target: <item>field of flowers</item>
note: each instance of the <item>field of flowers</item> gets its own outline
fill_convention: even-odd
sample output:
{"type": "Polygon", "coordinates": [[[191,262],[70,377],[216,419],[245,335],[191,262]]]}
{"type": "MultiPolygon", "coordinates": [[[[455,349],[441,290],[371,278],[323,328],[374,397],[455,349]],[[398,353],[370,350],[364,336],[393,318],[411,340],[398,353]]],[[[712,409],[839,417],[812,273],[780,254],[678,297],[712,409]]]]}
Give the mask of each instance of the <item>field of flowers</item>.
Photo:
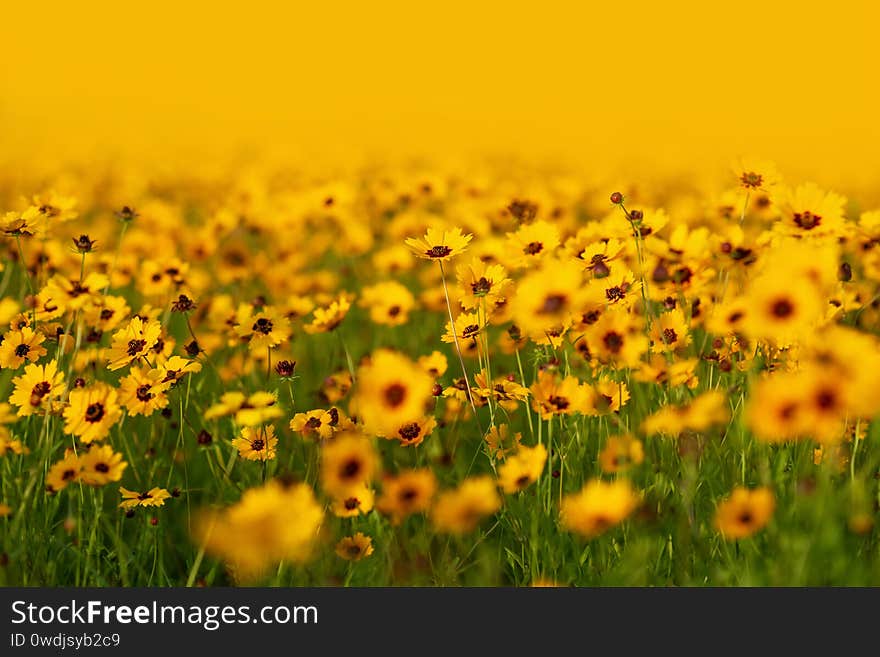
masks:
{"type": "Polygon", "coordinates": [[[583,586],[588,585],[880,585],[880,538],[877,531],[880,442],[880,211],[809,182],[784,178],[772,163],[743,159],[723,177],[653,183],[493,165],[454,170],[391,166],[334,174],[253,165],[210,176],[78,168],[51,175],[9,177],[0,191],[0,585],[190,586],[243,585],[583,586]]]}

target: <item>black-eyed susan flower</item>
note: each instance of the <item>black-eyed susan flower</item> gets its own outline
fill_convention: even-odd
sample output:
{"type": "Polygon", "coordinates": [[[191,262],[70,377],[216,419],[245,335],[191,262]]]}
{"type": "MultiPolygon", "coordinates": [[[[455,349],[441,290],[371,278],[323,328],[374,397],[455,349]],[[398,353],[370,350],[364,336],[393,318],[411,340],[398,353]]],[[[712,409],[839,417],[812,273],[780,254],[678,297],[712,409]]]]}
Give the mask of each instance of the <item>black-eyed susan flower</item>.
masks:
{"type": "Polygon", "coordinates": [[[432,524],[439,533],[464,534],[475,530],[482,519],[495,513],[501,507],[502,501],[492,478],[485,475],[478,475],[466,479],[456,488],[440,493],[431,511],[432,524]]]}
{"type": "Polygon", "coordinates": [[[46,489],[50,492],[58,492],[64,489],[68,485],[76,481],[78,481],[83,467],[80,455],[76,454],[72,449],[66,449],[63,459],[53,464],[49,469],[46,476],[46,489]]]}
{"type": "Polygon", "coordinates": [[[354,432],[339,434],[335,440],[324,445],[321,450],[321,480],[323,489],[330,495],[337,498],[344,498],[360,490],[377,475],[381,463],[371,440],[354,432]]]}
{"type": "Polygon", "coordinates": [[[629,435],[608,437],[602,450],[599,454],[599,463],[602,471],[608,474],[616,474],[627,470],[633,466],[641,464],[644,460],[644,449],[641,441],[629,435]]]}
{"type": "Polygon", "coordinates": [[[348,561],[358,561],[371,555],[374,551],[371,537],[364,535],[361,531],[354,535],[342,538],[336,545],[335,551],[338,556],[348,561]]]}
{"type": "Polygon", "coordinates": [[[86,324],[103,333],[114,329],[130,314],[130,308],[124,297],[119,296],[105,295],[91,304],[86,306],[83,315],[86,324]]]}
{"type": "Polygon", "coordinates": [[[270,425],[254,427],[246,426],[242,428],[240,436],[232,440],[232,444],[238,451],[240,456],[247,460],[254,460],[267,461],[275,458],[278,440],[275,434],[274,426],[270,425]]]}
{"type": "Polygon", "coordinates": [[[777,184],[781,181],[781,177],[775,164],[771,161],[748,157],[741,157],[732,162],[731,169],[737,185],[742,189],[750,193],[773,190],[777,184]]]}
{"type": "Polygon", "coordinates": [[[356,412],[363,420],[368,431],[374,432],[378,435],[389,435],[397,431],[402,424],[422,416],[427,402],[431,399],[433,379],[406,356],[387,349],[382,349],[373,353],[368,362],[360,367],[357,375],[356,412]]]}
{"type": "Polygon", "coordinates": [[[541,418],[546,420],[556,415],[570,415],[574,413],[588,414],[594,409],[594,400],[593,391],[591,387],[582,383],[574,376],[568,376],[560,379],[552,372],[546,370],[538,373],[538,378],[530,389],[532,410],[540,414],[541,418]]]}
{"type": "Polygon", "coordinates": [[[144,369],[134,366],[128,375],[120,380],[119,395],[119,403],[126,408],[129,414],[133,416],[139,415],[150,416],[156,411],[165,408],[168,404],[166,393],[170,383],[164,381],[162,373],[159,369],[144,369]]]}
{"type": "Polygon", "coordinates": [[[431,434],[436,425],[436,419],[432,416],[424,416],[411,421],[407,421],[400,425],[394,433],[385,437],[391,439],[397,439],[401,445],[406,447],[420,445],[427,436],[431,434]]]}
{"type": "Polygon", "coordinates": [[[636,509],[641,499],[627,479],[619,479],[610,483],[595,479],[586,483],[579,492],[567,495],[563,498],[560,509],[560,517],[563,527],[586,538],[593,538],[604,533],[624,520],[636,509]]]}
{"type": "Polygon", "coordinates": [[[442,376],[446,373],[448,366],[448,362],[446,356],[440,352],[435,350],[429,355],[419,357],[417,362],[420,367],[433,378],[437,378],[442,376]]]}
{"type": "Polygon", "coordinates": [[[375,496],[374,491],[366,485],[349,492],[344,497],[334,498],[331,504],[331,510],[334,515],[341,518],[347,518],[369,513],[373,509],[375,496]]]}
{"type": "Polygon", "coordinates": [[[506,270],[499,264],[488,263],[477,257],[473,257],[469,263],[459,265],[456,270],[458,286],[460,291],[459,301],[463,310],[474,310],[478,308],[492,309],[499,301],[503,300],[512,281],[506,275],[506,270]]]}
{"type": "Polygon", "coordinates": [[[102,486],[112,482],[119,481],[128,464],[124,461],[121,453],[115,452],[110,445],[102,445],[94,444],[80,457],[81,471],[79,477],[83,483],[93,486],[102,486]]]}
{"type": "Polygon", "coordinates": [[[260,487],[247,489],[236,504],[219,512],[204,514],[196,523],[196,536],[208,552],[224,560],[231,567],[234,578],[246,582],[254,580],[269,567],[281,561],[304,563],[312,556],[324,515],[311,488],[305,484],[286,485],[276,480],[272,480],[260,487]]]}
{"type": "Polygon", "coordinates": [[[312,334],[330,332],[334,330],[340,325],[347,315],[351,307],[351,297],[347,294],[343,293],[338,296],[326,306],[322,306],[314,309],[312,320],[303,327],[306,332],[312,334]]]}
{"type": "Polygon", "coordinates": [[[345,370],[331,374],[324,378],[321,387],[320,394],[321,398],[329,404],[335,404],[347,396],[351,390],[353,384],[351,372],[345,370]]]}
{"type": "Polygon", "coordinates": [[[18,407],[17,415],[24,417],[46,410],[50,405],[52,401],[60,397],[64,391],[64,373],[58,371],[57,361],[53,360],[44,365],[31,364],[25,367],[24,374],[13,379],[14,390],[9,399],[10,403],[18,407]]]}
{"type": "Polygon", "coordinates": [[[674,351],[685,347],[691,343],[691,335],[682,309],[677,307],[670,311],[662,313],[654,318],[651,327],[651,335],[655,348],[661,351],[674,351]]]}
{"type": "Polygon", "coordinates": [[[335,407],[328,410],[316,409],[307,412],[297,413],[289,423],[291,430],[300,433],[304,438],[311,439],[316,438],[322,441],[327,440],[332,437],[335,432],[340,429],[339,422],[339,411],[335,407]]]}
{"type": "Polygon", "coordinates": [[[115,332],[112,338],[112,344],[107,354],[109,362],[107,367],[111,370],[118,370],[147,355],[156,344],[160,337],[162,329],[158,321],[144,321],[138,316],[134,316],[125,327],[115,332]]]}
{"type": "Polygon", "coordinates": [[[434,472],[428,468],[404,470],[395,475],[388,475],[382,478],[382,493],[377,503],[377,508],[381,513],[391,516],[392,524],[399,524],[402,520],[410,515],[425,512],[429,509],[437,488],[436,478],[434,472]]]}
{"type": "Polygon", "coordinates": [[[726,423],[730,416],[730,410],[727,398],[721,391],[711,390],[699,395],[688,403],[682,406],[664,406],[643,421],[641,429],[646,435],[662,434],[672,436],[677,436],[686,430],[702,432],[707,430],[713,426],[726,423]]]}
{"type": "Polygon", "coordinates": [[[278,309],[268,306],[258,309],[249,304],[241,304],[236,316],[236,332],[240,340],[247,342],[249,351],[264,354],[267,349],[275,348],[289,339],[291,332],[289,321],[278,309]]]}
{"type": "Polygon", "coordinates": [[[588,326],[585,332],[585,340],[590,356],[602,363],[628,367],[635,367],[639,365],[642,356],[648,349],[648,340],[644,333],[641,321],[624,311],[614,308],[603,312],[594,323],[588,326]]]}
{"type": "Polygon", "coordinates": [[[520,268],[534,266],[543,259],[552,256],[560,243],[559,231],[556,226],[546,221],[540,220],[532,223],[522,225],[517,231],[507,234],[507,244],[506,259],[511,267],[520,268]]]}
{"type": "Polygon", "coordinates": [[[785,186],[778,188],[772,198],[781,215],[774,227],[778,232],[788,235],[813,238],[824,237],[838,237],[844,235],[844,227],[846,198],[834,192],[827,192],[813,183],[806,183],[793,188],[785,186]]]}
{"type": "Polygon", "coordinates": [[[480,313],[475,312],[471,313],[462,312],[455,319],[454,329],[451,322],[446,322],[445,331],[441,338],[444,343],[455,343],[456,340],[461,341],[476,340],[484,326],[484,322],[480,319],[480,313]]]}
{"type": "Polygon", "coordinates": [[[78,437],[82,443],[88,444],[96,440],[101,440],[109,435],[110,429],[118,422],[122,415],[118,400],[117,390],[102,382],[97,382],[89,386],[71,390],[69,397],[69,402],[63,413],[65,421],[64,432],[78,437]]]}
{"type": "Polygon", "coordinates": [[[358,304],[368,310],[371,321],[381,325],[398,326],[405,324],[409,321],[409,314],[415,305],[415,297],[405,286],[395,281],[385,281],[362,289],[358,304]]]}
{"type": "Polygon", "coordinates": [[[46,337],[40,332],[35,332],[29,327],[25,326],[18,330],[11,330],[3,336],[3,340],[0,344],[0,368],[17,369],[26,362],[35,362],[48,353],[42,345],[46,337]]]}
{"type": "Polygon", "coordinates": [[[406,238],[405,243],[417,257],[427,259],[441,261],[448,260],[464,252],[472,238],[472,234],[463,234],[460,228],[444,230],[437,228],[429,227],[423,238],[406,238]]]}
{"type": "Polygon", "coordinates": [[[166,500],[171,498],[171,494],[165,488],[154,487],[146,491],[142,492],[135,491],[120,487],[120,493],[122,497],[119,507],[127,510],[135,508],[139,506],[146,507],[150,507],[163,506],[166,500]]]}
{"type": "Polygon", "coordinates": [[[507,457],[498,469],[498,481],[503,491],[508,494],[520,492],[539,479],[547,461],[547,450],[541,443],[532,447],[520,446],[514,454],[507,457]]]}
{"type": "Polygon", "coordinates": [[[276,394],[269,392],[256,392],[249,395],[238,391],[234,391],[222,394],[220,401],[209,408],[205,413],[205,419],[210,420],[225,416],[232,416],[237,424],[250,427],[257,426],[273,419],[283,416],[283,410],[278,407],[276,394]]]}
{"type": "Polygon", "coordinates": [[[166,360],[158,365],[159,379],[162,383],[167,384],[172,387],[180,381],[188,374],[201,372],[202,367],[201,363],[180,356],[172,355],[166,360]]]}
{"type": "Polygon", "coordinates": [[[54,275],[37,295],[37,320],[50,319],[58,316],[64,312],[80,310],[96,305],[100,305],[104,289],[108,286],[108,279],[105,275],[95,272],[87,274],[84,279],[66,277],[60,274],[54,275]]]}
{"type": "Polygon", "coordinates": [[[715,516],[715,526],[727,540],[735,540],[749,537],[764,528],[772,517],[775,507],[775,497],[772,491],[766,487],[751,489],[744,487],[736,487],[728,497],[719,503],[715,516]]]}

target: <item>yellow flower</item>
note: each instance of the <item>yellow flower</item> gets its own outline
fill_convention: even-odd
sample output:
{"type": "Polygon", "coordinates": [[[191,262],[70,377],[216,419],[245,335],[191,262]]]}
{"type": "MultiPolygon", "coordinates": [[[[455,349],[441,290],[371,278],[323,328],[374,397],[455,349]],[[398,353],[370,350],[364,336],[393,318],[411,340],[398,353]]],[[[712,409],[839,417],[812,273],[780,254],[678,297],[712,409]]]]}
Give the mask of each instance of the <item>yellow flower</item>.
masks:
{"type": "Polygon", "coordinates": [[[219,402],[208,409],[205,413],[205,419],[210,420],[229,415],[233,415],[236,423],[243,426],[253,427],[282,416],[284,412],[277,405],[277,398],[274,393],[266,392],[255,392],[248,396],[241,392],[236,391],[223,394],[219,402]]]}
{"type": "Polygon", "coordinates": [[[114,452],[112,446],[95,444],[90,446],[89,450],[81,456],[80,461],[82,468],[79,476],[83,483],[94,486],[101,486],[111,482],[120,481],[123,472],[128,465],[123,459],[123,454],[114,452]]]}
{"type": "Polygon", "coordinates": [[[424,238],[406,238],[405,243],[417,257],[432,260],[444,261],[461,254],[467,247],[473,236],[469,234],[463,234],[460,228],[441,230],[433,227],[427,229],[424,238]]]}
{"type": "Polygon", "coordinates": [[[781,187],[774,196],[774,201],[780,212],[781,217],[774,226],[775,230],[783,234],[814,238],[823,237],[838,237],[844,234],[845,226],[844,210],[847,198],[833,192],[826,192],[813,183],[806,183],[795,188],[781,187]]]}
{"type": "Polygon", "coordinates": [[[120,492],[123,499],[119,507],[127,510],[140,506],[146,507],[153,506],[163,506],[166,499],[170,499],[171,495],[166,489],[155,487],[145,492],[139,492],[120,487],[120,492]]]}
{"type": "Polygon", "coordinates": [[[341,294],[327,306],[316,308],[313,313],[313,318],[311,322],[303,327],[307,333],[313,334],[333,331],[340,325],[347,315],[351,306],[351,301],[347,294],[341,294]]]}
{"type": "Polygon", "coordinates": [[[630,436],[611,436],[607,439],[604,447],[599,456],[599,465],[606,474],[614,474],[627,470],[632,466],[641,464],[644,460],[644,451],[642,442],[630,436]]]}
{"type": "Polygon", "coordinates": [[[64,392],[64,372],[58,372],[57,363],[54,359],[45,365],[38,365],[32,364],[25,367],[24,374],[13,379],[14,390],[8,401],[18,407],[18,416],[27,417],[39,411],[45,411],[49,406],[52,400],[59,398],[64,392]]]}
{"type": "Polygon", "coordinates": [[[148,352],[157,344],[161,334],[161,326],[158,321],[144,321],[136,315],[130,321],[126,327],[115,332],[112,339],[112,344],[107,355],[109,362],[107,367],[111,370],[117,370],[128,365],[139,358],[147,356],[148,352]]]}
{"type": "Polygon", "coordinates": [[[372,539],[360,532],[352,536],[345,537],[338,542],[335,549],[336,554],[342,558],[349,561],[359,561],[364,558],[370,556],[373,552],[372,539]]]}
{"type": "Polygon", "coordinates": [[[157,369],[144,369],[137,367],[132,367],[129,375],[120,380],[119,400],[132,416],[140,415],[149,416],[157,410],[164,408],[168,405],[168,399],[165,393],[170,384],[163,381],[161,371],[157,369]]]}
{"type": "Polygon", "coordinates": [[[462,534],[473,531],[484,517],[495,513],[501,507],[502,501],[492,478],[485,475],[478,475],[465,480],[458,488],[445,491],[439,495],[431,513],[432,522],[436,530],[441,533],[462,534]]]}
{"type": "Polygon", "coordinates": [[[730,496],[721,502],[717,508],[715,518],[715,526],[727,540],[734,540],[748,537],[759,531],[768,524],[775,507],[775,498],[772,491],[765,487],[754,489],[750,489],[743,487],[736,487],[730,496]]]}
{"type": "Polygon", "coordinates": [[[507,259],[511,267],[526,267],[533,266],[545,258],[553,255],[560,242],[559,232],[556,226],[546,221],[540,220],[533,223],[522,225],[517,231],[507,234],[507,259]]]}
{"type": "Polygon", "coordinates": [[[577,262],[567,260],[563,261],[550,261],[543,267],[525,276],[519,283],[512,301],[512,313],[515,324],[525,335],[534,339],[541,339],[551,330],[567,328],[574,319],[598,304],[592,300],[592,293],[585,285],[583,270],[577,262]]]}
{"type": "Polygon", "coordinates": [[[506,459],[499,468],[498,473],[499,484],[504,492],[510,494],[519,492],[538,480],[545,466],[547,458],[547,450],[541,443],[532,447],[520,446],[516,453],[506,459]]]}
{"type": "Polygon", "coordinates": [[[727,423],[730,416],[730,412],[726,395],[719,391],[711,390],[701,394],[684,406],[665,406],[651,415],[643,421],[641,429],[646,435],[663,434],[673,436],[677,436],[686,430],[703,432],[715,425],[727,423]]]}
{"type": "Polygon", "coordinates": [[[621,522],[635,510],[641,500],[627,480],[621,479],[608,483],[595,479],[588,482],[579,492],[567,495],[562,500],[560,514],[562,524],[567,530],[577,533],[586,538],[596,537],[621,522]]]}
{"type": "Polygon", "coordinates": [[[457,267],[457,281],[462,293],[459,298],[462,309],[471,310],[484,307],[488,313],[500,301],[504,299],[504,295],[511,282],[506,276],[506,271],[501,265],[487,263],[475,256],[469,264],[462,264],[457,267]]]}
{"type": "Polygon", "coordinates": [[[267,349],[275,348],[289,339],[291,332],[288,319],[281,312],[270,306],[257,311],[251,304],[241,304],[236,316],[236,333],[241,341],[247,341],[249,350],[261,355],[266,353],[267,349]]]}
{"type": "Polygon", "coordinates": [[[425,512],[429,509],[437,487],[436,477],[431,469],[424,468],[413,470],[403,470],[396,475],[383,478],[382,485],[382,494],[377,503],[378,510],[384,514],[391,516],[393,524],[397,525],[405,518],[412,514],[425,512]]]}
{"type": "Polygon", "coordinates": [[[380,461],[371,440],[356,433],[343,433],[331,442],[325,444],[321,450],[321,479],[323,490],[333,497],[345,498],[362,490],[364,486],[370,482],[379,471],[380,461]]]}
{"type": "Polygon", "coordinates": [[[297,413],[290,422],[290,429],[299,433],[305,438],[309,438],[315,433],[320,440],[326,440],[332,437],[339,427],[339,413],[336,408],[332,408],[328,411],[321,409],[316,409],[303,413],[297,413]]]}
{"type": "Polygon", "coordinates": [[[363,514],[367,514],[372,510],[374,503],[374,491],[365,485],[357,489],[349,492],[345,497],[334,498],[331,505],[331,510],[335,516],[343,518],[354,517],[363,514]]]}
{"type": "Polygon", "coordinates": [[[385,281],[362,289],[360,298],[359,305],[369,310],[371,320],[379,325],[398,326],[407,323],[409,319],[409,313],[415,305],[415,299],[411,292],[403,285],[395,281],[385,281]]]}
{"type": "Polygon", "coordinates": [[[116,390],[103,382],[97,382],[85,388],[76,388],[70,392],[68,405],[64,410],[63,414],[65,419],[64,432],[78,437],[85,444],[104,439],[122,415],[116,390]]]}
{"type": "Polygon", "coordinates": [[[363,418],[364,424],[368,431],[381,435],[393,435],[403,424],[423,415],[426,404],[430,399],[433,386],[433,379],[406,356],[387,349],[382,349],[373,353],[369,362],[360,367],[357,374],[356,406],[358,415],[363,418]]]}
{"type": "Polygon", "coordinates": [[[398,427],[397,431],[384,437],[391,439],[397,439],[402,446],[415,446],[421,444],[428,435],[430,435],[436,425],[436,419],[432,416],[424,416],[413,421],[405,422],[398,427]]]}
{"type": "Polygon", "coordinates": [[[736,160],[731,166],[732,171],[739,187],[749,192],[766,191],[771,189],[780,182],[780,175],[774,163],[765,160],[743,157],[736,160]]]}
{"type": "Polygon", "coordinates": [[[268,425],[260,427],[242,427],[241,436],[232,440],[232,445],[238,450],[241,457],[250,460],[268,461],[276,458],[276,448],[278,440],[275,436],[274,426],[268,425]]]}
{"type": "Polygon", "coordinates": [[[594,397],[592,388],[583,384],[574,376],[568,376],[559,381],[551,371],[539,371],[537,380],[530,389],[532,396],[531,404],[534,411],[540,413],[541,419],[547,420],[556,415],[570,415],[575,413],[588,414],[594,409],[594,397]]]}
{"type": "Polygon", "coordinates": [[[274,479],[261,487],[246,490],[238,503],[224,510],[205,514],[196,522],[195,533],[196,539],[209,553],[222,559],[229,564],[235,577],[244,581],[256,579],[269,567],[281,561],[303,563],[311,557],[323,519],[323,510],[316,500],[312,489],[306,484],[284,485],[274,479]]]}
{"type": "Polygon", "coordinates": [[[79,480],[81,472],[83,467],[81,457],[75,453],[72,449],[67,449],[62,460],[55,463],[49,468],[46,477],[46,485],[47,491],[54,493],[63,489],[68,485],[79,480]]]}
{"type": "Polygon", "coordinates": [[[451,323],[447,322],[445,326],[445,332],[441,338],[444,343],[454,343],[456,339],[460,341],[471,340],[475,341],[483,328],[483,322],[481,322],[479,313],[476,312],[472,313],[460,313],[455,319],[455,325],[454,330],[451,323]]]}
{"type": "Polygon", "coordinates": [[[47,353],[46,349],[41,346],[45,339],[43,333],[36,333],[30,328],[25,326],[18,330],[11,330],[3,336],[3,340],[0,344],[0,368],[18,369],[26,361],[35,362],[47,353]]]}

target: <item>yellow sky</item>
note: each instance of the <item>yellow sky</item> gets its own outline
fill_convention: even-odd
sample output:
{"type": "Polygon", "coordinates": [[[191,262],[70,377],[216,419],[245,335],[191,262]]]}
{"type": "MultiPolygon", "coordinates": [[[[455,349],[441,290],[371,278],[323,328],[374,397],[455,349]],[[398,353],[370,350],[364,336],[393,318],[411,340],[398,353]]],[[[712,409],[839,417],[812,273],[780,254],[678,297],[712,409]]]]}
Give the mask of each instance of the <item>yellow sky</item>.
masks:
{"type": "Polygon", "coordinates": [[[876,121],[878,92],[869,31],[880,13],[866,1],[841,0],[833,3],[757,2],[603,2],[484,3],[348,2],[311,4],[254,1],[233,10],[182,2],[122,3],[48,3],[38,11],[15,2],[4,7],[0,72],[0,144],[8,155],[24,147],[65,153],[97,150],[136,152],[151,144],[154,152],[216,152],[244,145],[257,149],[285,149],[293,159],[303,152],[345,157],[358,152],[441,155],[489,152],[560,156],[595,163],[635,161],[676,165],[722,162],[743,153],[772,158],[790,170],[824,180],[875,175],[880,169],[880,130],[876,121]]]}

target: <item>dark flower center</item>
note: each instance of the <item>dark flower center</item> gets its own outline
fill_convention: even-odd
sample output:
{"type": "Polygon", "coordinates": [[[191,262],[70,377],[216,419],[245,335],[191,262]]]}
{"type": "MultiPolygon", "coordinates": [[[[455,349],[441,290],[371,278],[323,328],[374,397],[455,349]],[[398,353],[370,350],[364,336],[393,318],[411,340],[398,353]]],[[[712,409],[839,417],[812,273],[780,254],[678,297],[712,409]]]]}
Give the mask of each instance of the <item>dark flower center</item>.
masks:
{"type": "Polygon", "coordinates": [[[750,525],[754,521],[754,517],[751,511],[747,509],[743,509],[737,517],[737,521],[743,525],[750,525]]]}
{"type": "Polygon", "coordinates": [[[29,345],[24,344],[20,344],[16,346],[14,353],[17,357],[24,358],[29,353],[30,349],[29,345]]]}
{"type": "Polygon", "coordinates": [[[568,408],[570,404],[569,400],[565,397],[560,396],[556,395],[551,395],[548,399],[548,403],[552,406],[559,410],[564,410],[568,408]]]}
{"type": "Polygon", "coordinates": [[[677,341],[678,338],[675,330],[671,328],[665,328],[662,333],[662,338],[665,344],[671,344],[677,341]]]}
{"type": "Polygon", "coordinates": [[[484,296],[491,290],[491,283],[488,279],[484,277],[480,277],[479,279],[471,284],[472,291],[474,295],[479,297],[484,296]]]}
{"type": "Polygon", "coordinates": [[[110,468],[108,464],[102,462],[98,463],[94,466],[95,471],[103,473],[106,473],[110,471],[110,468]]]}
{"type": "Polygon", "coordinates": [[[391,407],[396,407],[403,403],[406,396],[406,388],[398,382],[387,387],[384,395],[386,400],[391,407]]]}
{"type": "Polygon", "coordinates": [[[778,299],[772,306],[771,310],[773,315],[778,318],[783,319],[790,317],[794,312],[794,306],[788,299],[778,299]]]}
{"type": "Polygon", "coordinates": [[[810,230],[821,224],[822,217],[814,214],[809,211],[806,211],[802,213],[794,213],[794,223],[801,228],[805,230],[810,230]]]}
{"type": "Polygon", "coordinates": [[[321,420],[317,417],[310,417],[306,423],[306,427],[313,429],[317,429],[322,425],[321,420]]]}
{"type": "Polygon", "coordinates": [[[154,398],[155,395],[151,392],[151,386],[147,384],[139,386],[136,392],[136,396],[138,400],[143,402],[147,402],[154,398]]]}
{"type": "Polygon", "coordinates": [[[100,315],[100,319],[105,321],[109,320],[113,317],[114,313],[114,311],[106,308],[101,311],[100,315]]]}
{"type": "Polygon", "coordinates": [[[105,416],[105,410],[103,404],[96,402],[87,407],[85,415],[85,419],[87,422],[94,423],[98,422],[105,416]]]}
{"type": "Polygon", "coordinates": [[[555,294],[545,297],[544,302],[539,311],[540,314],[554,314],[562,310],[566,302],[566,296],[564,295],[555,294]]]}
{"type": "Polygon", "coordinates": [[[146,346],[146,341],[142,339],[136,340],[130,340],[127,347],[127,354],[130,356],[137,356],[146,346]]]}
{"type": "Polygon", "coordinates": [[[607,299],[612,302],[618,301],[624,298],[625,292],[621,286],[615,286],[606,289],[605,294],[607,299]]]}
{"type": "Polygon", "coordinates": [[[421,428],[419,424],[415,422],[412,422],[401,427],[398,432],[401,438],[406,441],[412,441],[419,437],[421,432],[421,428]]]}
{"type": "Polygon", "coordinates": [[[395,306],[391,306],[388,310],[388,315],[391,317],[395,317],[400,314],[402,308],[398,305],[393,305],[395,306]]]}
{"type": "Polygon", "coordinates": [[[740,178],[741,182],[745,187],[755,189],[759,188],[761,185],[763,180],[761,175],[754,172],[747,172],[742,174],[740,178]]]}
{"type": "Polygon", "coordinates": [[[479,325],[467,325],[463,330],[463,337],[466,338],[472,337],[479,333],[479,325]]]}
{"type": "Polygon", "coordinates": [[[39,406],[42,401],[43,397],[49,393],[51,389],[51,383],[43,381],[34,386],[31,393],[30,404],[33,406],[39,406]]]}
{"type": "Polygon", "coordinates": [[[73,479],[76,475],[76,471],[73,469],[67,469],[69,470],[65,470],[62,474],[62,480],[68,480],[73,479]]]}
{"type": "Polygon", "coordinates": [[[256,321],[252,327],[253,331],[261,333],[267,336],[273,329],[273,325],[272,321],[266,318],[261,317],[256,321]]]}
{"type": "Polygon", "coordinates": [[[528,255],[535,255],[539,253],[543,250],[543,243],[535,241],[529,243],[523,250],[524,253],[528,255]]]}
{"type": "Polygon", "coordinates": [[[263,439],[258,438],[251,442],[251,446],[252,450],[257,451],[261,451],[265,448],[265,443],[263,439]]]}
{"type": "Polygon", "coordinates": [[[447,256],[453,251],[450,247],[443,245],[437,245],[426,251],[426,255],[432,258],[442,258],[447,256]]]}
{"type": "Polygon", "coordinates": [[[616,332],[612,331],[604,336],[603,341],[607,349],[611,352],[616,354],[620,351],[623,345],[623,336],[616,332]]]}
{"type": "Polygon", "coordinates": [[[344,463],[340,471],[340,476],[344,479],[350,479],[356,477],[361,470],[361,464],[359,460],[353,458],[344,463]]]}
{"type": "Polygon", "coordinates": [[[409,503],[418,497],[418,493],[415,489],[411,488],[403,488],[399,493],[399,498],[401,502],[405,503],[409,503]]]}
{"type": "Polygon", "coordinates": [[[344,500],[344,508],[350,511],[356,509],[359,505],[359,501],[356,497],[352,497],[344,500]]]}
{"type": "Polygon", "coordinates": [[[530,477],[527,475],[522,475],[516,480],[515,484],[517,488],[521,489],[528,485],[530,481],[530,477]]]}

